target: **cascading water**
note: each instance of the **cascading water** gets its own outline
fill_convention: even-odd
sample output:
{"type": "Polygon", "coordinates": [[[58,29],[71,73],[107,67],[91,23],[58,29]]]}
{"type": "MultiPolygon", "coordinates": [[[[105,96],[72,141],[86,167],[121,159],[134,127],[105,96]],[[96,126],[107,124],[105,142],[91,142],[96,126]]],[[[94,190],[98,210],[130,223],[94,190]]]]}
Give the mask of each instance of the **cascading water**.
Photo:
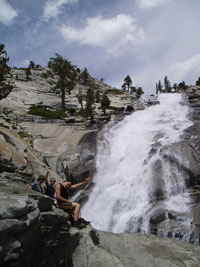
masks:
{"type": "Polygon", "coordinates": [[[95,185],[88,201],[83,208],[82,212],[83,216],[90,220],[95,228],[102,230],[116,232],[132,232],[141,231],[148,232],[152,214],[159,210],[169,210],[173,215],[173,212],[185,213],[189,212],[188,199],[185,195],[185,183],[181,173],[178,169],[163,157],[161,156],[163,148],[179,141],[184,130],[192,124],[188,117],[189,107],[184,104],[184,100],[180,94],[163,94],[159,96],[160,105],[153,106],[145,110],[136,112],[129,116],[119,123],[115,125],[105,132],[103,140],[99,142],[97,158],[97,172],[94,179],[95,185]]]}

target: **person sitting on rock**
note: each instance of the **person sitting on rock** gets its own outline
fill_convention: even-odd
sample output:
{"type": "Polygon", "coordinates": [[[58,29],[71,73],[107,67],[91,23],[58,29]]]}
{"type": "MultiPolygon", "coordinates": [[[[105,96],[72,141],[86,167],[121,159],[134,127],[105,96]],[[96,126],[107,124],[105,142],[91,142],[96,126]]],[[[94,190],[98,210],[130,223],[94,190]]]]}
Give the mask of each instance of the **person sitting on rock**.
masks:
{"type": "Polygon", "coordinates": [[[32,189],[38,192],[45,194],[47,194],[47,190],[49,182],[48,180],[49,172],[49,171],[45,174],[47,175],[41,175],[37,178],[36,182],[32,183],[32,189]]]}
{"type": "Polygon", "coordinates": [[[33,190],[44,194],[46,190],[44,186],[45,182],[45,180],[44,176],[39,176],[36,181],[37,182],[32,183],[31,187],[32,189],[33,190]]]}
{"type": "Polygon", "coordinates": [[[49,182],[45,185],[47,186],[46,191],[46,195],[52,198],[55,198],[55,191],[54,186],[56,182],[56,179],[52,178],[50,178],[49,182]]]}
{"type": "Polygon", "coordinates": [[[56,179],[52,178],[49,179],[49,171],[47,171],[46,175],[44,177],[44,193],[48,196],[52,198],[54,198],[55,191],[54,186],[56,182],[56,179]]]}
{"type": "Polygon", "coordinates": [[[90,223],[81,218],[80,215],[80,204],[76,202],[70,202],[72,201],[68,200],[70,191],[76,189],[80,188],[82,186],[90,183],[91,179],[90,177],[89,177],[82,182],[77,184],[72,185],[72,183],[68,181],[63,181],[65,182],[55,184],[54,189],[55,187],[55,197],[57,201],[58,207],[71,213],[72,215],[72,222],[71,220],[72,225],[77,227],[79,228],[83,228],[86,224],[90,223]]]}

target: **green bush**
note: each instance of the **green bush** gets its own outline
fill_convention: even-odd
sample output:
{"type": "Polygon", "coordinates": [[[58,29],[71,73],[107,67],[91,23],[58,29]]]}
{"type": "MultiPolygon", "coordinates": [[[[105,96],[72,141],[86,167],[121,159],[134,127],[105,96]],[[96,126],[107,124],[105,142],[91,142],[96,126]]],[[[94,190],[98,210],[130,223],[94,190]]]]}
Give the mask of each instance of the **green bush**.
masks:
{"type": "Polygon", "coordinates": [[[107,109],[109,110],[118,111],[122,111],[125,109],[122,107],[109,106],[107,109]]]}
{"type": "Polygon", "coordinates": [[[125,93],[123,91],[116,88],[112,88],[114,89],[110,89],[106,91],[107,93],[108,94],[121,95],[125,93]]]}
{"type": "Polygon", "coordinates": [[[40,105],[32,105],[30,108],[28,113],[34,115],[40,116],[45,118],[48,119],[64,119],[66,116],[65,112],[64,112],[60,110],[49,110],[48,107],[40,105]]]}
{"type": "Polygon", "coordinates": [[[18,134],[21,138],[25,138],[30,136],[27,132],[23,131],[19,131],[21,132],[18,132],[18,134]]]}
{"type": "Polygon", "coordinates": [[[49,78],[49,74],[47,72],[43,72],[42,74],[41,72],[41,77],[45,79],[48,79],[49,78]]]}

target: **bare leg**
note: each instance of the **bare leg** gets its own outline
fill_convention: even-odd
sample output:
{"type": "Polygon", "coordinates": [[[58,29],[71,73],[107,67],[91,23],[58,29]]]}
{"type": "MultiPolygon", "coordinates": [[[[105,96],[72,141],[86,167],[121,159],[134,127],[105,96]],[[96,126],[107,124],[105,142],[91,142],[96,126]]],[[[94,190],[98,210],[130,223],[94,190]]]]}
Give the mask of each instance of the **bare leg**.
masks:
{"type": "Polygon", "coordinates": [[[72,203],[72,204],[74,208],[73,216],[74,220],[74,221],[78,221],[80,217],[80,204],[75,202],[72,203]]]}

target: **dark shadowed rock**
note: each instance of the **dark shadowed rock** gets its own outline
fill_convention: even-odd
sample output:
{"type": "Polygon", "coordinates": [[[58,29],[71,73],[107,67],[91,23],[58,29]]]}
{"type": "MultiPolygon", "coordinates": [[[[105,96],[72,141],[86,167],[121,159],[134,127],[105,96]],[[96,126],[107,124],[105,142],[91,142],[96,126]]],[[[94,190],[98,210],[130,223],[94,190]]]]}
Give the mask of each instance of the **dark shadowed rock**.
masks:
{"type": "Polygon", "coordinates": [[[78,145],[76,153],[72,154],[67,153],[69,152],[65,152],[58,158],[57,165],[57,172],[58,172],[60,176],[65,177],[73,182],[79,182],[84,179],[88,175],[87,173],[93,174],[95,170],[95,161],[97,142],[97,132],[95,131],[91,131],[83,136],[78,145]]]}
{"type": "Polygon", "coordinates": [[[43,194],[42,194],[35,192],[31,192],[33,193],[29,193],[29,197],[37,201],[37,204],[40,211],[43,212],[51,211],[53,207],[54,203],[54,200],[43,194]]]}

